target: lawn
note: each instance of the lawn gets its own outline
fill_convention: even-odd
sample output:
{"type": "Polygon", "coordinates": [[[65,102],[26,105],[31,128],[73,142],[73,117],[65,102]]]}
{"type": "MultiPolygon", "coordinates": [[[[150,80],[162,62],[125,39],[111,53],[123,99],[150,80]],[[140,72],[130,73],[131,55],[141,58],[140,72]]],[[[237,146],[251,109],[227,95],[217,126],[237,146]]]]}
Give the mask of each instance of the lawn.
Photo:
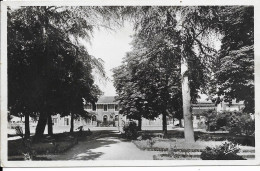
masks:
{"type": "Polygon", "coordinates": [[[240,151],[239,155],[241,155],[246,158],[251,159],[255,157],[254,137],[232,136],[228,134],[224,133],[211,133],[195,132],[196,141],[194,143],[186,142],[184,138],[184,132],[180,131],[173,130],[168,132],[168,135],[163,138],[159,138],[155,136],[158,131],[146,131],[142,133],[142,137],[137,140],[132,141],[138,148],[142,150],[155,151],[160,151],[163,153],[154,156],[154,160],[168,160],[185,159],[185,160],[189,159],[196,160],[200,159],[200,155],[202,150],[203,150],[207,147],[215,147],[221,145],[227,141],[231,141],[239,145],[240,151]],[[242,145],[249,140],[250,140],[249,145],[242,145]]]}
{"type": "MultiPolygon", "coordinates": [[[[210,147],[214,147],[218,145],[220,145],[226,141],[203,141],[199,140],[194,143],[190,143],[185,141],[185,139],[176,139],[172,138],[170,139],[155,139],[153,143],[151,143],[151,140],[142,140],[140,141],[136,140],[132,142],[139,148],[143,150],[149,150],[154,151],[152,150],[159,151],[166,151],[172,148],[177,149],[186,149],[195,150],[199,151],[206,148],[207,146],[210,147]]],[[[245,150],[248,149],[255,149],[255,148],[251,146],[247,146],[239,145],[240,148],[245,150]]]]}
{"type": "MultiPolygon", "coordinates": [[[[195,131],[194,133],[196,142],[197,141],[224,141],[226,140],[234,142],[242,145],[251,146],[255,146],[255,137],[253,136],[236,135],[236,136],[228,134],[229,133],[210,133],[198,131],[195,131]]],[[[165,138],[168,139],[174,138],[172,139],[182,139],[184,138],[184,134],[183,130],[168,130],[167,135],[163,137],[165,138]]],[[[147,131],[143,131],[143,139],[148,139],[152,138],[154,133],[160,133],[163,131],[157,130],[152,131],[148,130],[145,130],[147,131]]]]}
{"type": "Polygon", "coordinates": [[[57,154],[62,153],[69,149],[78,143],[78,141],[86,140],[90,140],[94,138],[102,136],[104,134],[108,133],[108,131],[94,131],[90,133],[89,131],[83,131],[82,133],[78,132],[71,133],[65,132],[66,133],[53,134],[52,136],[44,135],[44,137],[40,140],[36,141],[32,141],[33,137],[30,138],[31,142],[30,144],[30,148],[26,148],[25,144],[24,144],[22,139],[10,140],[8,142],[8,160],[24,160],[24,156],[28,153],[28,151],[32,152],[38,156],[42,156],[44,157],[39,157],[36,159],[44,160],[48,160],[48,158],[43,156],[46,156],[50,154],[57,154]]]}

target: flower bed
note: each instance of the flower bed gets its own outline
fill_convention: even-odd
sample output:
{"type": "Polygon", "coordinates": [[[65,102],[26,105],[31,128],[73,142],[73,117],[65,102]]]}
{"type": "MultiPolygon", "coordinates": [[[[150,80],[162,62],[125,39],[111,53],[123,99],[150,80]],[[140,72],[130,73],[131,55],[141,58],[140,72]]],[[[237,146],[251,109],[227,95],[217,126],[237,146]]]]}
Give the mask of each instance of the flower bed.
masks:
{"type": "MultiPolygon", "coordinates": [[[[197,141],[194,143],[188,143],[183,139],[174,139],[170,138],[172,139],[165,139],[162,141],[159,140],[153,141],[150,140],[132,141],[138,148],[142,150],[153,151],[159,151],[164,153],[162,154],[154,155],[153,158],[155,160],[200,160],[200,156],[202,151],[207,147],[213,147],[218,146],[222,144],[227,141],[197,141]]],[[[241,146],[240,144],[239,148],[241,149],[239,155],[243,156],[244,158],[251,159],[255,158],[255,149],[254,147],[246,146],[241,146]]]]}
{"type": "Polygon", "coordinates": [[[133,141],[133,142],[138,148],[142,150],[157,151],[167,151],[167,150],[172,148],[177,149],[189,149],[195,151],[199,151],[203,149],[207,146],[212,146],[219,145],[223,142],[217,141],[219,142],[211,141],[197,141],[194,143],[188,143],[183,139],[167,139],[169,140],[159,141],[155,141],[155,142],[152,146],[149,144],[149,140],[133,141]]]}
{"type": "MultiPolygon", "coordinates": [[[[76,138],[72,138],[68,139],[68,137],[65,141],[59,140],[58,141],[54,140],[53,142],[42,142],[32,143],[31,146],[31,150],[35,152],[37,155],[40,154],[51,154],[60,153],[65,151],[77,144],[77,140],[76,138]]],[[[26,152],[21,139],[16,140],[10,141],[8,143],[8,156],[13,156],[20,155],[26,152]]]]}
{"type": "MultiPolygon", "coordinates": [[[[44,137],[36,142],[31,142],[30,149],[29,151],[34,154],[33,156],[33,160],[49,160],[47,155],[54,155],[65,152],[66,151],[71,148],[80,141],[90,140],[92,139],[99,138],[110,132],[106,131],[96,131],[92,132],[88,130],[89,131],[75,132],[72,134],[67,132],[51,135],[53,136],[44,135],[44,137]]],[[[8,143],[8,160],[17,161],[21,160],[25,160],[25,156],[28,152],[28,148],[26,149],[22,139],[18,139],[14,140],[9,140],[8,143]]]]}
{"type": "Polygon", "coordinates": [[[200,160],[199,156],[201,155],[192,156],[188,156],[184,154],[177,157],[173,156],[169,154],[157,154],[159,155],[154,155],[153,158],[153,160],[200,160]]]}

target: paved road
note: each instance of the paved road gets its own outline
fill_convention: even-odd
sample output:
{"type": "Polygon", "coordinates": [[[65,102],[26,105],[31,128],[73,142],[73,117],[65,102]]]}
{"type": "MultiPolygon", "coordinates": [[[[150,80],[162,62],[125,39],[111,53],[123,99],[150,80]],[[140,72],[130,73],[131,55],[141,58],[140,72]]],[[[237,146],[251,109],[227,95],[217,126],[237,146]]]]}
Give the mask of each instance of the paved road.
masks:
{"type": "Polygon", "coordinates": [[[115,131],[108,134],[103,137],[93,140],[89,141],[83,141],[79,142],[79,144],[75,146],[68,151],[62,154],[56,156],[52,156],[51,159],[54,160],[153,160],[153,156],[154,154],[158,154],[158,152],[147,151],[143,151],[137,148],[134,144],[129,141],[125,141],[124,139],[120,138],[119,134],[115,131]]]}
{"type": "MultiPolygon", "coordinates": [[[[92,131],[97,131],[108,130],[113,131],[117,131],[120,129],[117,127],[96,127],[84,125],[84,130],[86,130],[90,129],[92,131]]],[[[60,126],[54,125],[53,128],[53,132],[54,134],[57,133],[69,132],[70,130],[70,126],[60,126]]],[[[8,129],[8,134],[13,135],[13,136],[8,138],[8,140],[13,140],[22,138],[20,136],[16,136],[15,137],[16,133],[15,129],[8,129]]],[[[162,130],[162,127],[160,126],[144,126],[143,125],[142,130],[162,130]]],[[[36,125],[30,127],[31,136],[33,136],[35,132],[36,126],[36,125]]],[[[173,130],[173,127],[171,126],[167,126],[167,130],[173,130]]],[[[48,129],[47,126],[46,126],[44,134],[47,134],[48,129]]],[[[24,125],[21,125],[23,130],[23,132],[25,132],[24,125]]],[[[75,125],[75,131],[79,131],[77,130],[76,129],[78,128],[78,124],[77,126],[75,125]]]]}

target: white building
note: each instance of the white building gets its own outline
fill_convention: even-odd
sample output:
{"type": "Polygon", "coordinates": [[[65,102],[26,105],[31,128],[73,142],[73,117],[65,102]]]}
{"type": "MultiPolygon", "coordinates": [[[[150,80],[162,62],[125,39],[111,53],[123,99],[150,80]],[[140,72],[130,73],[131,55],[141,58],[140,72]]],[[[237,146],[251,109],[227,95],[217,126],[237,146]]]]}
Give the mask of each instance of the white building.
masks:
{"type": "MultiPolygon", "coordinates": [[[[87,117],[80,117],[74,120],[75,129],[78,126],[90,126],[88,127],[95,126],[115,126],[113,127],[121,126],[125,124],[130,120],[125,116],[119,114],[119,107],[118,103],[115,99],[115,96],[101,96],[95,105],[87,104],[85,106],[85,110],[89,113],[87,117]]],[[[227,104],[229,103],[222,102],[216,106],[210,101],[203,100],[199,100],[197,104],[192,104],[193,124],[193,128],[203,128],[205,124],[205,117],[201,113],[210,109],[218,111],[216,112],[229,111],[241,111],[244,106],[243,102],[236,103],[236,100],[232,101],[232,105],[227,104]]],[[[69,116],[62,117],[58,114],[51,117],[52,118],[53,125],[58,126],[70,126],[71,122],[71,117],[69,116]]],[[[155,120],[142,119],[142,126],[151,127],[157,126],[160,127],[162,126],[162,117],[160,114],[155,120]]],[[[9,124],[18,123],[24,123],[24,118],[19,118],[15,117],[9,124]],[[17,121],[13,120],[16,119],[17,121]]],[[[173,121],[172,119],[167,118],[167,124],[173,126],[180,123],[178,120],[173,121]]],[[[30,118],[30,124],[36,124],[37,121],[35,121],[30,118]]]]}

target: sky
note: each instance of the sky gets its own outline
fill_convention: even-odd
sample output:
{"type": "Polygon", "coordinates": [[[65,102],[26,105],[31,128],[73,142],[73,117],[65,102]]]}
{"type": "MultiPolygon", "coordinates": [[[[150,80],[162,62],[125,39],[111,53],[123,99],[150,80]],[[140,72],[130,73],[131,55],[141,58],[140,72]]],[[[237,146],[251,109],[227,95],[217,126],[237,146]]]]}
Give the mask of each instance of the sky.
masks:
{"type": "MultiPolygon", "coordinates": [[[[133,26],[130,22],[125,22],[124,26],[118,29],[113,30],[109,30],[102,28],[99,30],[94,30],[93,39],[92,37],[91,43],[84,43],[88,50],[89,54],[94,56],[97,58],[101,58],[104,62],[104,66],[106,74],[109,79],[106,81],[101,77],[94,73],[95,82],[100,88],[104,93],[105,96],[115,96],[116,92],[113,84],[112,69],[121,65],[121,63],[127,52],[131,51],[131,46],[130,44],[132,40],[131,35],[135,34],[134,33],[133,26]]],[[[220,47],[220,41],[213,35],[211,39],[213,38],[215,43],[214,48],[219,49],[220,47]]],[[[207,97],[207,95],[199,94],[201,98],[200,100],[204,101],[207,97]]]]}
{"type": "Polygon", "coordinates": [[[105,96],[115,96],[116,94],[115,88],[114,88],[113,84],[112,69],[121,65],[122,60],[125,56],[127,51],[128,53],[131,49],[131,45],[130,44],[131,40],[132,40],[130,36],[133,35],[134,31],[133,32],[133,27],[130,23],[126,22],[125,22],[124,26],[114,30],[108,30],[104,28],[102,28],[99,30],[94,30],[93,39],[92,37],[91,43],[87,43],[85,44],[87,47],[89,54],[95,56],[96,58],[100,58],[104,61],[104,65],[105,71],[109,79],[110,80],[106,81],[96,74],[95,75],[95,82],[100,88],[104,93],[105,96]]]}

